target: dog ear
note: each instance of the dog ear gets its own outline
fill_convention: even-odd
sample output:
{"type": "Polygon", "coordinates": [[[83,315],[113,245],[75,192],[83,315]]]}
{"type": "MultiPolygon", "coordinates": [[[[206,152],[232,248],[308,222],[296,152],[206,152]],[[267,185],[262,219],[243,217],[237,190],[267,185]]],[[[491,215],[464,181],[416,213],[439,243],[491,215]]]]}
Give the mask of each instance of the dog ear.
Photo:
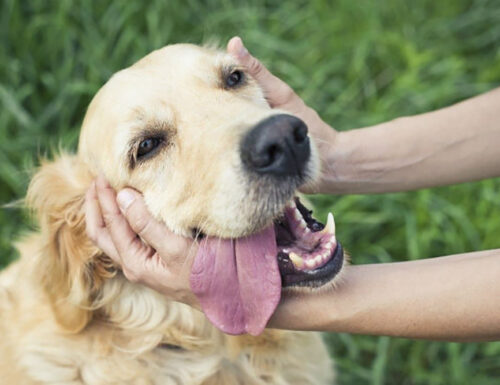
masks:
{"type": "Polygon", "coordinates": [[[26,199],[27,206],[33,210],[38,220],[43,244],[40,253],[39,269],[42,286],[49,297],[57,321],[67,332],[77,332],[83,329],[92,318],[92,304],[104,279],[115,274],[111,262],[86,236],[84,204],[86,192],[93,178],[85,165],[74,155],[62,154],[53,162],[44,161],[30,183],[26,199]]]}

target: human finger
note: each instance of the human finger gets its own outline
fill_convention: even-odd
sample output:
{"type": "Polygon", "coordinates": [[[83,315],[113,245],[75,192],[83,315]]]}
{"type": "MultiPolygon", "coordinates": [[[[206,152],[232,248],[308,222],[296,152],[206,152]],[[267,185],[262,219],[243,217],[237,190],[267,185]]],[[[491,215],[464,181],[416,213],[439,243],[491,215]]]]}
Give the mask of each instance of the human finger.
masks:
{"type": "Polygon", "coordinates": [[[134,190],[126,187],[117,194],[117,201],[123,214],[126,218],[132,229],[136,233],[148,244],[152,246],[167,263],[169,258],[184,258],[188,252],[192,241],[184,237],[175,234],[171,231],[162,223],[153,218],[148,209],[141,194],[134,190]]]}
{"type": "Polygon", "coordinates": [[[133,268],[139,261],[152,255],[154,251],[150,246],[141,241],[129,224],[127,220],[122,214],[117,204],[114,190],[103,177],[98,177],[96,185],[97,196],[106,227],[109,231],[112,240],[122,261],[122,265],[128,269],[133,270],[133,268]]]}
{"type": "Polygon", "coordinates": [[[85,213],[86,231],[89,238],[107,255],[117,264],[121,264],[120,257],[112,240],[108,230],[105,225],[101,212],[96,191],[95,182],[93,182],[87,192],[85,198],[85,213]]]}
{"type": "Polygon", "coordinates": [[[249,73],[259,84],[262,88],[271,107],[280,107],[288,103],[294,98],[295,94],[293,90],[287,84],[277,77],[272,74],[262,63],[262,62],[250,54],[244,45],[240,37],[236,36],[229,40],[227,47],[227,51],[232,55],[246,68],[249,73]]]}

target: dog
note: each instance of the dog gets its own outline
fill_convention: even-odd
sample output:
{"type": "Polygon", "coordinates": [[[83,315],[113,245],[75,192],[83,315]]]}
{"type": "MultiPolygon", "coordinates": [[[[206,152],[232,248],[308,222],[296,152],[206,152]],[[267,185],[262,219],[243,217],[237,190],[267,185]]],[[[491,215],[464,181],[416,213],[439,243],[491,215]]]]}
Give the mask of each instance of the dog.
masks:
{"type": "Polygon", "coordinates": [[[53,384],[152,384],[333,384],[334,376],[333,363],[318,333],[263,329],[285,290],[309,290],[331,284],[342,268],[343,254],[334,237],[332,217],[325,226],[315,220],[295,195],[298,188],[319,176],[319,156],[303,122],[296,117],[270,108],[259,85],[231,56],[216,49],[178,43],[153,52],[130,67],[115,74],[95,95],[83,121],[77,154],[61,153],[53,161],[44,161],[31,180],[25,201],[38,220],[39,230],[26,235],[18,244],[21,257],[0,273],[0,383],[10,385],[53,384]],[[141,192],[150,212],[177,234],[198,239],[200,246],[192,268],[191,285],[205,313],[168,299],[147,287],[128,281],[110,259],[90,241],[85,231],[84,196],[97,174],[102,173],[116,190],[129,185],[141,192]]]}

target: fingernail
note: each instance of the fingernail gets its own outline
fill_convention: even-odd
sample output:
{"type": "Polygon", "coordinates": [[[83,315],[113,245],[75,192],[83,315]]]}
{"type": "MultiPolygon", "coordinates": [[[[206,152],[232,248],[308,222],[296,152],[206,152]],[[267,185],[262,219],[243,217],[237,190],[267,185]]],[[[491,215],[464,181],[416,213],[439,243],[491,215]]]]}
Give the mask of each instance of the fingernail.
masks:
{"type": "Polygon", "coordinates": [[[232,52],[235,57],[239,59],[241,59],[248,55],[248,51],[245,47],[243,43],[241,38],[239,36],[235,36],[230,40],[230,44],[232,45],[232,52]]]}
{"type": "Polygon", "coordinates": [[[132,204],[136,197],[135,196],[130,190],[125,189],[120,191],[117,195],[117,201],[119,206],[121,210],[125,210],[132,204]]]}

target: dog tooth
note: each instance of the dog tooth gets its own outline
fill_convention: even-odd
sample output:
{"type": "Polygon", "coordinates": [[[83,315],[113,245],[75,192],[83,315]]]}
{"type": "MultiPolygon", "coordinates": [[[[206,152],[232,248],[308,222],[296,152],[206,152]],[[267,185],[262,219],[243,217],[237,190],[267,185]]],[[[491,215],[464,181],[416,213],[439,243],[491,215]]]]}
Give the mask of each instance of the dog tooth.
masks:
{"type": "Polygon", "coordinates": [[[323,260],[323,256],[322,254],[318,254],[314,259],[314,261],[316,265],[320,264],[323,260]]]}
{"type": "Polygon", "coordinates": [[[299,269],[303,267],[304,263],[304,261],[302,257],[297,254],[293,252],[289,252],[289,257],[295,267],[299,269]]]}
{"type": "Polygon", "coordinates": [[[333,215],[330,211],[327,218],[327,222],[324,229],[320,232],[323,234],[330,234],[335,235],[335,224],[333,215]]]}
{"type": "Polygon", "coordinates": [[[325,247],[328,251],[332,249],[333,245],[334,244],[330,241],[326,243],[325,246],[325,247]]]}
{"type": "Polygon", "coordinates": [[[298,222],[299,220],[299,222],[303,220],[302,216],[298,209],[295,209],[294,212],[294,217],[298,222]]]}
{"type": "Polygon", "coordinates": [[[314,269],[316,267],[316,263],[315,259],[309,259],[305,261],[305,263],[306,267],[310,269],[314,269]]]}

